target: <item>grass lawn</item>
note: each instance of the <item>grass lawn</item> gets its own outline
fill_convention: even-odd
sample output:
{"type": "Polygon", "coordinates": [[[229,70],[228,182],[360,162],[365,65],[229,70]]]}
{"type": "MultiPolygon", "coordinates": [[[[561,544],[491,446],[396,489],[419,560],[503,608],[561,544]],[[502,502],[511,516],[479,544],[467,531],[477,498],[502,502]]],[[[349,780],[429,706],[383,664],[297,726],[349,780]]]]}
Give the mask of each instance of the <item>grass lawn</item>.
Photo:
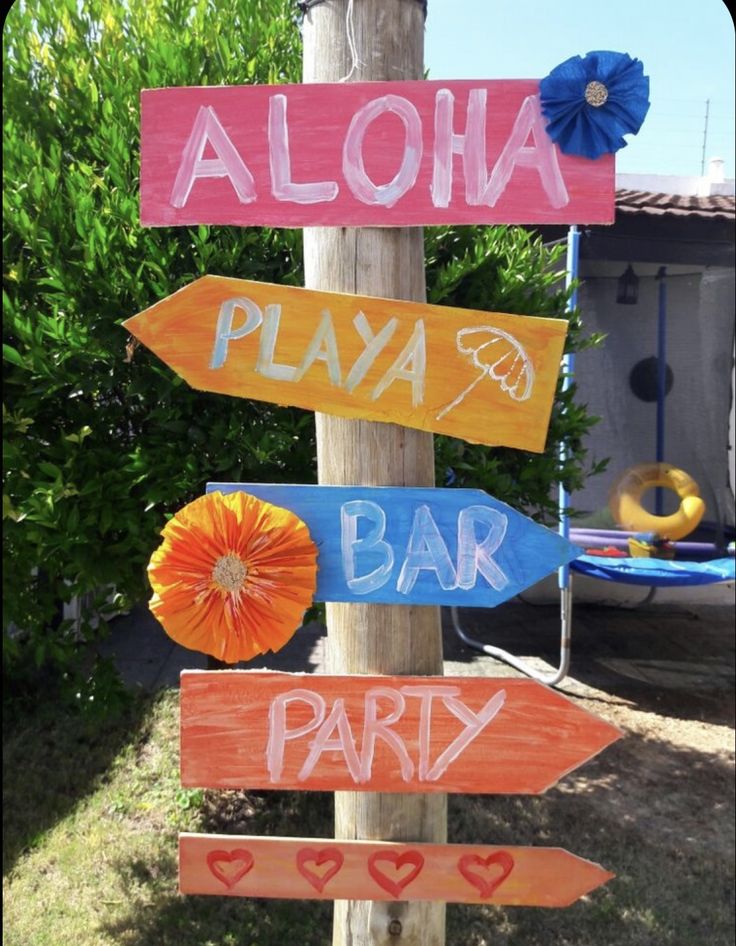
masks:
{"type": "MultiPolygon", "coordinates": [[[[178,773],[178,692],[165,690],[154,698],[137,698],[121,720],[102,724],[56,715],[44,706],[6,731],[4,755],[4,945],[9,946],[274,946],[295,942],[303,946],[328,946],[331,940],[331,903],[215,897],[182,897],[177,893],[176,838],[179,830],[320,837],[332,836],[332,797],[325,793],[209,792],[180,789],[178,773]]],[[[562,846],[616,871],[617,879],[565,910],[454,906],[448,908],[448,946],[699,946],[725,946],[733,942],[733,864],[706,842],[722,791],[728,799],[728,771],[723,763],[657,745],[663,772],[672,763],[674,777],[687,778],[688,767],[712,764],[713,800],[703,800],[703,839],[690,824],[678,824],[676,811],[662,810],[653,791],[651,817],[627,814],[627,768],[640,763],[647,741],[633,733],[557,787],[539,798],[450,797],[450,841],[562,846]]]]}

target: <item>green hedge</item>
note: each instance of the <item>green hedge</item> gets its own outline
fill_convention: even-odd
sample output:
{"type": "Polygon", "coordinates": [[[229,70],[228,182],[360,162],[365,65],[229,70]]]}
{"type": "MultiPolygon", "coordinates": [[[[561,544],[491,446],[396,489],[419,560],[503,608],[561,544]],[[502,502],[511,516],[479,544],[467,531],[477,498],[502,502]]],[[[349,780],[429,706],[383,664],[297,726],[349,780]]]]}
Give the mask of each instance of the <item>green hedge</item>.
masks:
{"type": "MultiPolygon", "coordinates": [[[[205,273],[301,285],[301,232],[250,228],[141,229],[138,220],[139,92],[146,87],[300,81],[301,45],[296,4],[288,0],[237,0],[221,5],[206,0],[29,0],[12,6],[4,30],[4,365],[5,369],[3,514],[4,528],[3,628],[23,628],[25,634],[4,634],[5,667],[13,672],[30,653],[37,664],[71,662],[80,649],[69,627],[55,620],[59,602],[108,586],[116,587],[122,604],[146,597],[145,567],[167,514],[201,493],[208,479],[311,482],[316,478],[313,420],[311,414],[191,390],[151,353],[132,344],[120,322],[205,273]]],[[[519,229],[463,227],[426,232],[430,300],[484,309],[564,316],[565,293],[551,292],[561,257],[519,229]]],[[[457,484],[479,485],[502,499],[540,515],[551,509],[550,486],[558,479],[554,444],[565,434],[575,451],[563,474],[572,488],[585,476],[582,438],[593,419],[568,400],[565,416],[558,398],[546,455],[481,448],[437,437],[439,483],[452,466],[457,484]]],[[[570,344],[580,346],[578,330],[570,344]]]]}

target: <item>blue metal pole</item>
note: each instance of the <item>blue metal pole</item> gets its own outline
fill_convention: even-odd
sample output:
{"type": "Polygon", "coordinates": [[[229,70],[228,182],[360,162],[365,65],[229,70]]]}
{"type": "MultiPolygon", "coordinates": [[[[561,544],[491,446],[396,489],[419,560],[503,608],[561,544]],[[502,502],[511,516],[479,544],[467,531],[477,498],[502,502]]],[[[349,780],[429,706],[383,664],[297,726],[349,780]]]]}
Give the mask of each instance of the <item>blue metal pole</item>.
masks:
{"type": "MultiPolygon", "coordinates": [[[[662,265],[657,272],[658,288],[658,329],[657,352],[657,404],[656,427],[656,461],[660,463],[664,462],[665,444],[665,414],[667,358],[666,343],[667,304],[666,267],[662,265]]],[[[655,492],[655,511],[658,516],[663,515],[664,499],[664,490],[658,487],[655,492]]]]}
{"type": "MultiPolygon", "coordinates": [[[[569,670],[571,657],[572,579],[569,564],[558,568],[558,586],[560,593],[560,615],[561,623],[559,667],[550,673],[540,672],[523,660],[500,648],[485,644],[468,636],[460,625],[458,607],[451,608],[453,627],[462,641],[472,647],[507,663],[531,677],[548,686],[556,686],[566,677],[569,670]]],[[[575,225],[569,228],[567,241],[566,284],[567,289],[578,276],[579,243],[580,233],[575,225]]],[[[558,489],[559,534],[569,540],[569,494],[560,481],[558,489]]],[[[568,390],[573,382],[574,358],[572,354],[564,354],[562,360],[562,390],[568,390]]],[[[568,449],[563,440],[558,447],[558,459],[561,470],[568,456],[568,449]]],[[[577,305],[577,289],[569,297],[567,311],[571,312],[577,305]]]]}
{"type": "MultiPolygon", "coordinates": [[[[568,231],[566,265],[566,277],[565,284],[568,289],[578,277],[579,267],[579,251],[580,233],[576,225],[571,225],[568,231]]],[[[560,479],[558,494],[559,534],[569,540],[569,520],[568,513],[570,496],[560,479]]],[[[565,353],[562,359],[562,390],[567,391],[573,383],[575,363],[575,359],[573,353],[565,353]]],[[[570,567],[568,563],[558,568],[558,588],[568,589],[570,581],[570,567]]],[[[558,450],[558,457],[561,469],[568,456],[568,447],[564,440],[560,444],[558,450]]],[[[578,292],[576,287],[568,299],[567,311],[570,312],[576,308],[578,299],[578,292]]]]}

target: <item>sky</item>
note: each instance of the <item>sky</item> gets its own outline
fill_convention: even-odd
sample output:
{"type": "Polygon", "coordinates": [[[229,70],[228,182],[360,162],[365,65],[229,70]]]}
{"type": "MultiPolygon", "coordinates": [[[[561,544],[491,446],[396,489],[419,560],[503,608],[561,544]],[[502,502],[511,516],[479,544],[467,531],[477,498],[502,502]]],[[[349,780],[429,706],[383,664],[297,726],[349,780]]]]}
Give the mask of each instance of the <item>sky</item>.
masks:
{"type": "Polygon", "coordinates": [[[425,66],[431,79],[481,79],[543,78],[563,60],[595,50],[625,52],[641,61],[650,80],[650,108],[639,134],[627,137],[627,146],[616,153],[617,173],[700,176],[705,142],[705,167],[713,156],[723,158],[726,178],[734,178],[734,87],[736,80],[734,24],[722,0],[530,0],[429,0],[425,39],[425,66]]]}

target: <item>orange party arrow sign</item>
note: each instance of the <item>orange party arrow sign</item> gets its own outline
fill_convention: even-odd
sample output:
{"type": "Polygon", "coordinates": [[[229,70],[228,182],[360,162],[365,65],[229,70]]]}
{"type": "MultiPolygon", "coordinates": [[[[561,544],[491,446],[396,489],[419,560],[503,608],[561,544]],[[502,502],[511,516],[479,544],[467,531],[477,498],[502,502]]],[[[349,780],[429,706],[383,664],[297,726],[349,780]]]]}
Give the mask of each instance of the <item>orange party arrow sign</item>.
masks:
{"type": "Polygon", "coordinates": [[[180,723],[182,784],[188,787],[284,789],[333,791],[434,792],[505,794],[539,794],[621,736],[619,729],[582,709],[557,692],[529,679],[450,677],[341,676],[293,674],[262,671],[182,671],[181,678],[180,723]]]}
{"type": "Polygon", "coordinates": [[[326,292],[206,275],[125,322],[125,327],[195,388],[361,419],[388,422],[459,437],[467,441],[541,452],[544,448],[567,326],[564,320],[486,312],[364,296],[326,292]]]}
{"type": "Polygon", "coordinates": [[[179,836],[180,893],[252,897],[302,899],[424,900],[521,906],[565,907],[615,876],[601,867],[559,848],[446,844],[406,844],[389,842],[250,837],[229,835],[183,834],[179,836]]]}

